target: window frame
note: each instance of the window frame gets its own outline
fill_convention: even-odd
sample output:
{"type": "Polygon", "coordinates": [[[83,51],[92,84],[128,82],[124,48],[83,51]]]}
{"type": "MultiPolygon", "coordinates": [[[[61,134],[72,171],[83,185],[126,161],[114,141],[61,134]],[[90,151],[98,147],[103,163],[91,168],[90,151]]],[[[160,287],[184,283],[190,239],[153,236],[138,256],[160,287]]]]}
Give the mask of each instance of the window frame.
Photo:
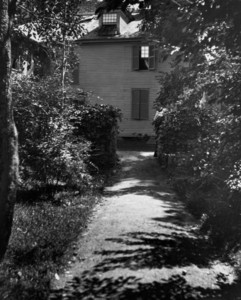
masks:
{"type": "Polygon", "coordinates": [[[157,52],[156,48],[154,44],[142,44],[140,45],[133,45],[132,50],[132,69],[135,71],[152,71],[156,69],[157,65],[157,52]],[[148,57],[142,57],[142,47],[147,47],[149,48],[148,53],[148,57]],[[141,68],[140,64],[142,59],[144,59],[142,60],[148,59],[148,67],[146,68],[141,68]]]}

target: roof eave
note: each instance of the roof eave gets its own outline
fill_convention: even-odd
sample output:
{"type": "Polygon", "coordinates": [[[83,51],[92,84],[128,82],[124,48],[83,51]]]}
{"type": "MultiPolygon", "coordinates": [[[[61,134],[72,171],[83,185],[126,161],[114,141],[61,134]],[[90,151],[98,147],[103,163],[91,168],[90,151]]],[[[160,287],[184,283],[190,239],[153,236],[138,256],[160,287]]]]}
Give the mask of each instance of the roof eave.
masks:
{"type": "Polygon", "coordinates": [[[81,39],[76,41],[75,43],[78,44],[92,44],[97,43],[95,44],[108,43],[115,43],[132,42],[141,42],[145,39],[142,37],[132,37],[128,38],[115,38],[97,39],[81,39]]]}

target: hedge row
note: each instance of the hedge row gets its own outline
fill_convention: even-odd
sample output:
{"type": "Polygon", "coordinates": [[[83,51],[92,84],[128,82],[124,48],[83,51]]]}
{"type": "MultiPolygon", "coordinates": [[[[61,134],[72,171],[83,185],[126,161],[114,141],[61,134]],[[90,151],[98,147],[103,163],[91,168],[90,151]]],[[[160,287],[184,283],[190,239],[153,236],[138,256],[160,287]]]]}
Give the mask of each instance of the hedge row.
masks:
{"type": "Polygon", "coordinates": [[[52,76],[41,80],[20,78],[14,80],[13,89],[13,95],[15,103],[15,118],[19,136],[20,172],[21,186],[28,189],[34,186],[61,186],[78,187],[78,189],[84,189],[94,184],[93,175],[107,167],[113,166],[116,161],[116,153],[117,119],[120,118],[120,111],[110,106],[104,105],[96,105],[92,106],[86,104],[86,95],[80,91],[69,88],[64,95],[58,83],[58,77],[52,76]]]}

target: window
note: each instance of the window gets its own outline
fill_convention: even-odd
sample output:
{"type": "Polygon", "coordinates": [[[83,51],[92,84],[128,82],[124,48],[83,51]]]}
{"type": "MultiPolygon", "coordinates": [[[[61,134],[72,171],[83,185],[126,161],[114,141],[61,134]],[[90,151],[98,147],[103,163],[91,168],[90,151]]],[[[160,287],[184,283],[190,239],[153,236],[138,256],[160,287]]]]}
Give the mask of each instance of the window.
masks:
{"type": "Polygon", "coordinates": [[[133,46],[133,69],[136,70],[154,70],[156,66],[156,53],[154,45],[149,45],[151,46],[145,45],[141,45],[143,46],[133,46]]]}
{"type": "Polygon", "coordinates": [[[148,120],[149,118],[149,90],[147,89],[133,89],[132,92],[132,119],[135,120],[148,120]]]}
{"type": "Polygon", "coordinates": [[[112,25],[117,23],[117,14],[113,13],[109,13],[107,14],[103,14],[103,24],[106,25],[112,25]]]}
{"type": "Polygon", "coordinates": [[[140,49],[141,53],[140,57],[144,59],[145,58],[149,58],[149,46],[141,46],[140,49]]]}

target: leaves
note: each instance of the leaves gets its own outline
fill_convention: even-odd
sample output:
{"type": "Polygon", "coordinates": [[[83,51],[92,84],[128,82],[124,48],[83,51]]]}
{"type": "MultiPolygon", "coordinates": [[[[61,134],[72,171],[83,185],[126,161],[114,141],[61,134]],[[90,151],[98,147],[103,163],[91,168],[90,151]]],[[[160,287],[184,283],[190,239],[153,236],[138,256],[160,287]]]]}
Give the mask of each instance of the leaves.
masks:
{"type": "Polygon", "coordinates": [[[31,185],[55,185],[62,184],[80,189],[85,189],[93,184],[92,172],[97,170],[96,164],[99,167],[107,167],[116,162],[116,153],[115,142],[117,131],[117,121],[120,116],[120,111],[113,107],[105,105],[97,105],[93,106],[85,104],[87,95],[79,90],[72,89],[70,85],[66,87],[65,104],[60,101],[62,97],[62,93],[59,81],[59,74],[40,79],[36,78],[24,78],[14,79],[13,90],[13,96],[15,100],[15,118],[19,134],[20,152],[20,156],[22,184],[28,185],[31,181],[31,185]]]}
{"type": "MultiPolygon", "coordinates": [[[[18,8],[18,14],[22,17],[22,21],[29,30],[30,35],[32,33],[33,25],[37,35],[45,41],[49,42],[50,44],[55,43],[63,43],[66,36],[67,37],[74,37],[79,36],[83,33],[83,28],[80,23],[80,21],[82,18],[80,11],[81,6],[80,1],[75,0],[67,1],[56,0],[34,1],[24,0],[18,8]]],[[[19,18],[15,19],[19,22],[19,18]]]]}

